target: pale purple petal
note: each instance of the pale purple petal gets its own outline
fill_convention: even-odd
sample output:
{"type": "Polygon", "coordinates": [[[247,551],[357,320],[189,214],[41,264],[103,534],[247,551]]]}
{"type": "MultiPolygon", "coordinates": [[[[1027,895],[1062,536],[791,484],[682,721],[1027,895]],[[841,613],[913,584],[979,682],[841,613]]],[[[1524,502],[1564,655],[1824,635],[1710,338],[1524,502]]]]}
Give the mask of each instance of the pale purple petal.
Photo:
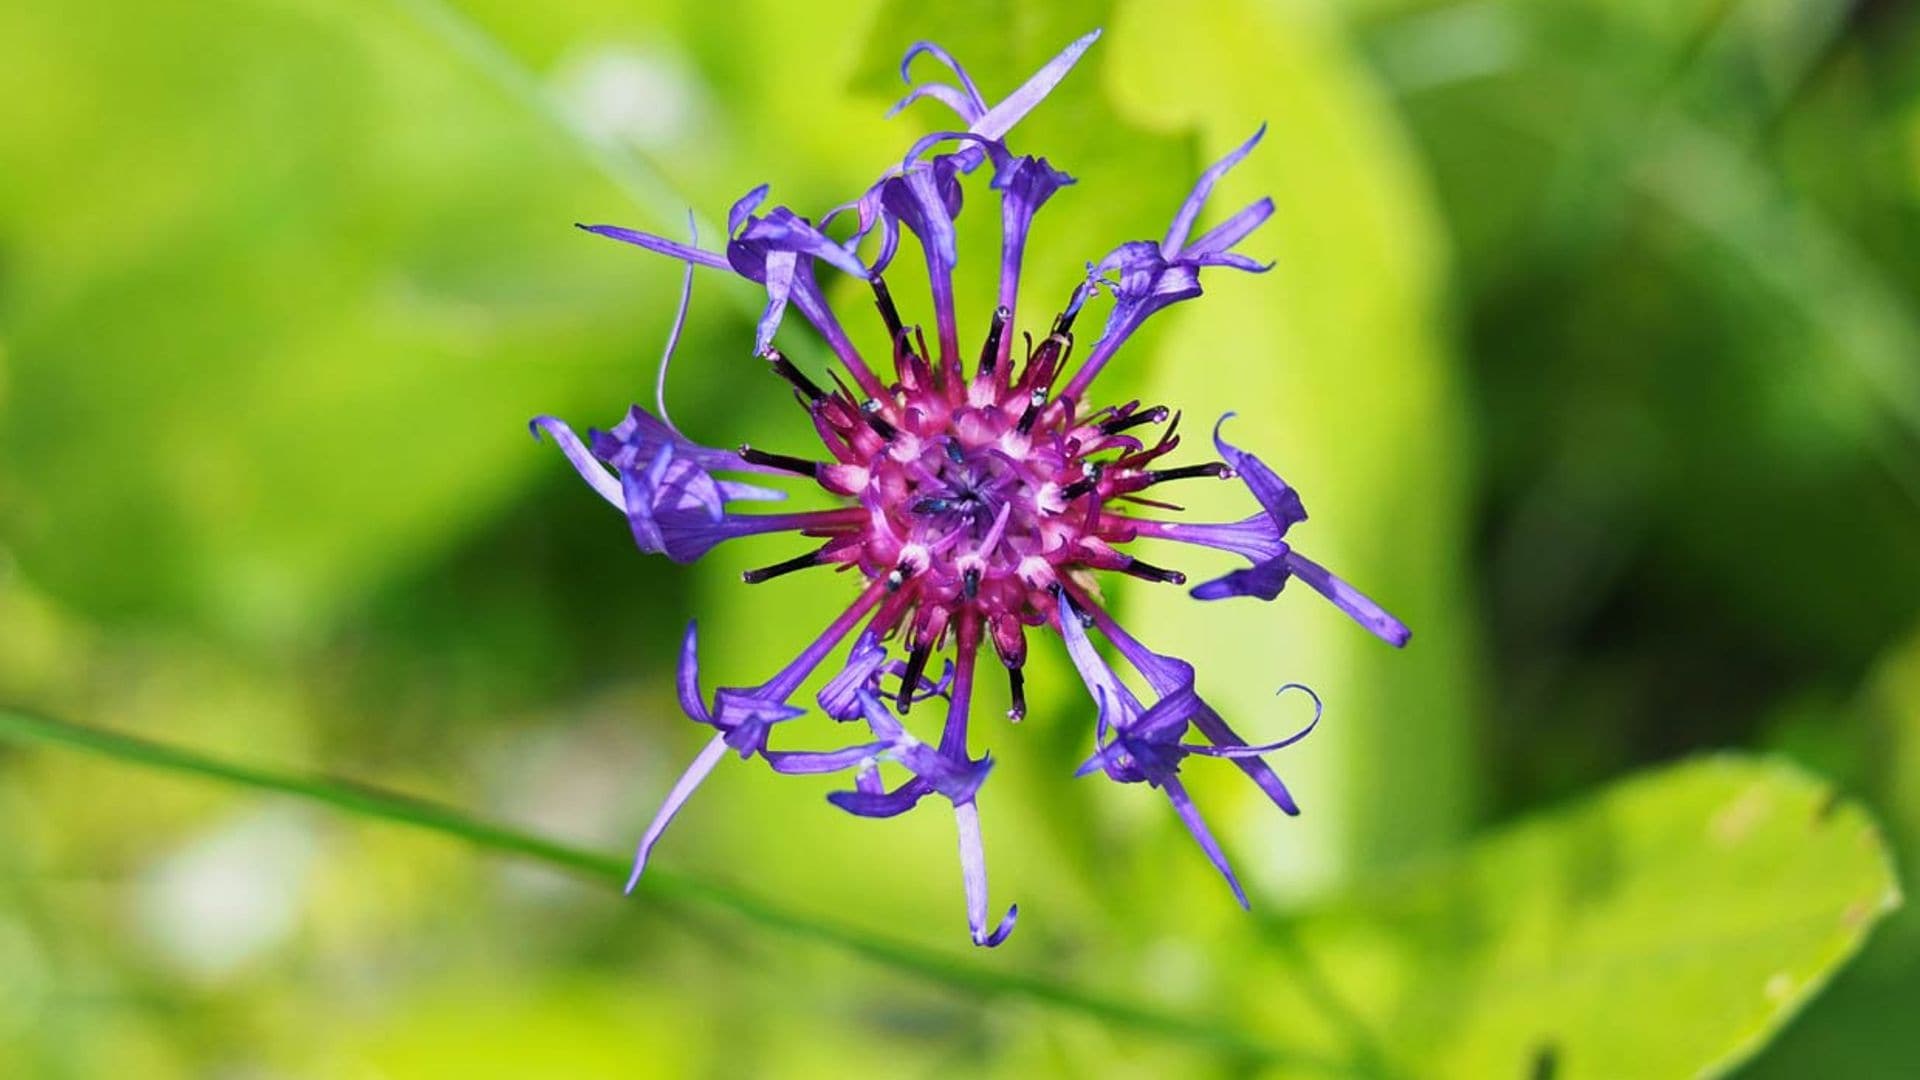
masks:
{"type": "Polygon", "coordinates": [[[1274,213],[1275,208],[1271,198],[1264,197],[1230,217],[1184,248],[1183,255],[1190,259],[1222,254],[1254,231],[1274,213]]]}
{"type": "Polygon", "coordinates": [[[762,756],[775,771],[791,775],[807,775],[837,772],[856,767],[878,755],[886,749],[886,743],[875,742],[833,751],[816,752],[808,751],[767,751],[762,756]]]}
{"type": "Polygon", "coordinates": [[[1169,260],[1177,259],[1183,252],[1191,229],[1214,186],[1225,174],[1247,156],[1264,135],[1267,126],[1263,123],[1249,139],[1205,170],[1176,215],[1160,247],[1163,256],[1169,260]]]}
{"type": "Polygon", "coordinates": [[[987,930],[989,907],[987,872],[977,809],[973,802],[968,801],[955,805],[955,816],[958,829],[959,849],[971,936],[975,944],[984,947],[995,947],[1002,943],[1011,932],[1017,918],[1018,906],[1012,905],[993,930],[987,930]]]}
{"type": "Polygon", "coordinates": [[[580,224],[576,226],[589,232],[639,246],[654,252],[695,264],[721,269],[729,269],[728,259],[723,255],[682,244],[655,235],[617,226],[580,224]]]}
{"type": "Polygon", "coordinates": [[[1011,94],[972,123],[969,129],[972,133],[994,139],[1000,139],[1052,92],[1101,34],[1101,30],[1095,29],[1071,43],[1011,94]]]}
{"type": "Polygon", "coordinates": [[[626,505],[620,480],[589,453],[585,445],[563,421],[550,416],[540,416],[530,421],[530,429],[537,441],[542,430],[550,434],[568,460],[594,490],[615,507],[624,509],[626,505]]]}
{"type": "Polygon", "coordinates": [[[624,890],[630,894],[636,888],[645,869],[653,847],[681,808],[726,753],[728,747],[724,736],[717,736],[708,742],[679,778],[649,825],[638,846],[631,874],[624,890]]]}

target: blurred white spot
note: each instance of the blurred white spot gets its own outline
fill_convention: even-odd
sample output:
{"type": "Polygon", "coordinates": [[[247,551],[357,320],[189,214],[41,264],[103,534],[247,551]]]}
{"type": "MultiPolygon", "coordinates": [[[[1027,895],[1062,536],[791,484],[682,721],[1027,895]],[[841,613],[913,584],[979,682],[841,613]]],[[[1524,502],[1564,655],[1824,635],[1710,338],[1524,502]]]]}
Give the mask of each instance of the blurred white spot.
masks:
{"type": "Polygon", "coordinates": [[[300,904],[311,874],[317,846],[311,825],[297,812],[280,808],[254,812],[203,834],[150,867],[137,893],[139,925],[164,958],[187,976],[204,981],[220,980],[286,939],[295,926],[300,904]]]}
{"type": "Polygon", "coordinates": [[[607,143],[629,142],[648,149],[664,149],[696,131],[706,111],[697,74],[676,57],[626,46],[600,46],[575,53],[561,60],[552,78],[555,93],[562,106],[591,137],[607,143]]]}
{"type": "MultiPolygon", "coordinates": [[[[604,851],[625,852],[639,836],[634,791],[660,790],[670,779],[651,785],[633,775],[635,762],[661,763],[662,753],[635,740],[632,702],[622,698],[589,704],[584,715],[570,716],[565,724],[518,733],[484,749],[481,771],[487,777],[488,801],[505,818],[536,832],[604,851]]],[[[577,878],[526,862],[501,862],[498,871],[510,889],[540,901],[578,897],[577,878]]]]}
{"type": "Polygon", "coordinates": [[[1795,981],[1789,973],[1783,971],[1776,973],[1770,977],[1765,985],[1764,991],[1767,998],[1775,1004],[1784,1004],[1793,994],[1795,987],[1795,981]]]}

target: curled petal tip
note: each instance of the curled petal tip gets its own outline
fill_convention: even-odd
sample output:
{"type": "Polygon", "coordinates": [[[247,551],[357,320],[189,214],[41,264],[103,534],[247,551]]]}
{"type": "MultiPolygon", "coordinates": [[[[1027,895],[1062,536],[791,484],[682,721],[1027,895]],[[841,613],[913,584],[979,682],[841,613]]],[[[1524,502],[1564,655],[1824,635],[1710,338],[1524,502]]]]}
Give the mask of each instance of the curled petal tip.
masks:
{"type": "Polygon", "coordinates": [[[990,933],[983,933],[984,927],[974,929],[972,937],[975,944],[985,948],[997,947],[1009,937],[1017,920],[1018,904],[1013,904],[995,929],[990,933]]]}

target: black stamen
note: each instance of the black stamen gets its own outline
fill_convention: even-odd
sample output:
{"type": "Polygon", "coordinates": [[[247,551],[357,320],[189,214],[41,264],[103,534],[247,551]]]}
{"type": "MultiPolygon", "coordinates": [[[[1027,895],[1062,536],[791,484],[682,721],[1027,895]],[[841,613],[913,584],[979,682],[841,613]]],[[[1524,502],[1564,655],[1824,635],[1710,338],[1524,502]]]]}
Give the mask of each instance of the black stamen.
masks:
{"type": "Polygon", "coordinates": [[[1016,426],[1018,432],[1023,435],[1030,434],[1047,400],[1047,396],[1043,390],[1034,390],[1030,396],[1028,408],[1024,411],[1016,426]]]}
{"type": "Polygon", "coordinates": [[[912,512],[919,514],[933,514],[947,512],[953,508],[953,501],[943,497],[927,497],[919,500],[912,505],[912,512]]]}
{"type": "Polygon", "coordinates": [[[1135,558],[1131,558],[1126,565],[1120,568],[1122,572],[1145,580],[1178,585],[1186,582],[1186,576],[1183,572],[1162,568],[1135,558]]]}
{"type": "Polygon", "coordinates": [[[818,549],[769,566],[743,572],[742,579],[749,584],[756,584],[800,570],[821,564],[823,549],[818,549]]]}
{"type": "Polygon", "coordinates": [[[1233,475],[1230,467],[1221,462],[1215,462],[1165,470],[1152,470],[1145,473],[1149,480],[1150,485],[1175,480],[1200,477],[1227,478],[1233,475]]]}
{"type": "Polygon", "coordinates": [[[903,716],[910,710],[913,693],[918,689],[932,650],[932,642],[928,641],[915,645],[908,658],[897,700],[898,709],[903,716]]]}
{"type": "Polygon", "coordinates": [[[881,406],[878,400],[869,398],[860,405],[861,412],[868,425],[885,440],[892,441],[899,433],[896,428],[879,415],[881,406]]]}
{"type": "Polygon", "coordinates": [[[778,350],[770,347],[766,352],[765,357],[770,363],[776,373],[786,380],[811,401],[818,402],[826,396],[825,392],[801,372],[778,350]]]}
{"type": "Polygon", "coordinates": [[[1070,337],[1071,329],[1077,316],[1087,297],[1086,288],[1084,284],[1075,288],[1068,305],[1055,319],[1052,328],[1053,334],[1070,337]]]}
{"type": "Polygon", "coordinates": [[[820,467],[818,463],[792,456],[762,451],[743,444],[738,450],[740,457],[750,463],[775,468],[809,477],[816,477],[820,467]]]}
{"type": "Polygon", "coordinates": [[[1171,412],[1164,406],[1156,406],[1148,409],[1137,410],[1128,415],[1112,419],[1100,425],[1099,430],[1104,434],[1113,435],[1144,424],[1163,422],[1171,412]]]}
{"type": "Polygon", "coordinates": [[[944,440],[944,449],[947,457],[953,464],[963,464],[965,459],[964,450],[957,440],[950,437],[944,440]]]}
{"type": "Polygon", "coordinates": [[[998,361],[998,355],[1006,326],[1012,315],[1007,307],[999,306],[993,313],[987,337],[980,356],[979,371],[980,375],[990,375],[994,370],[998,361]]]}
{"type": "Polygon", "coordinates": [[[963,575],[963,595],[970,600],[976,598],[978,594],[982,576],[979,568],[968,568],[963,575]]]}
{"type": "Polygon", "coordinates": [[[1009,720],[1018,721],[1026,716],[1027,706],[1024,691],[1024,677],[1022,668],[1016,666],[1007,668],[1009,680],[1011,703],[1008,713],[1009,720]]]}
{"type": "Polygon", "coordinates": [[[887,328],[890,341],[899,343],[903,330],[903,324],[894,301],[886,284],[877,273],[869,278],[875,297],[876,305],[887,328]]]}
{"type": "Polygon", "coordinates": [[[1061,496],[1065,501],[1070,502],[1095,490],[1100,482],[1104,471],[1104,463],[1096,462],[1089,467],[1088,475],[1062,489],[1061,496]]]}

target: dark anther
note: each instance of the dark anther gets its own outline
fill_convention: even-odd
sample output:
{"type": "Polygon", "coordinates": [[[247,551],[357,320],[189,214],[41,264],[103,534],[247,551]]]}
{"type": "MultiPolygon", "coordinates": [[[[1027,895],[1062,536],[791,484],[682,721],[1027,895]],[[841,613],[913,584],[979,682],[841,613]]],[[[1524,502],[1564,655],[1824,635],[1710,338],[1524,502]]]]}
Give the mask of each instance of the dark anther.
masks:
{"type": "Polygon", "coordinates": [[[761,451],[742,444],[738,451],[741,458],[750,463],[778,469],[809,477],[817,476],[819,467],[818,463],[787,455],[761,451]]]}
{"type": "Polygon", "coordinates": [[[913,694],[919,687],[932,651],[932,641],[926,641],[915,645],[910,653],[902,678],[901,686],[897,700],[899,711],[904,715],[909,711],[913,694]]]}
{"type": "Polygon", "coordinates": [[[1187,577],[1184,573],[1159,567],[1132,557],[1121,570],[1129,575],[1146,580],[1177,585],[1185,583],[1187,577]]]}
{"type": "Polygon", "coordinates": [[[962,581],[964,597],[970,600],[977,597],[981,581],[981,571],[977,568],[969,568],[964,572],[962,581]]]}
{"type": "Polygon", "coordinates": [[[985,343],[980,356],[979,371],[981,375],[990,375],[994,370],[998,361],[998,355],[1006,326],[1012,315],[1007,307],[999,306],[993,313],[985,343]]]}
{"type": "Polygon", "coordinates": [[[953,508],[954,504],[952,500],[943,497],[929,496],[916,501],[911,508],[912,512],[919,514],[934,514],[947,512],[953,508]]]}
{"type": "Polygon", "coordinates": [[[861,412],[868,425],[885,440],[892,441],[899,433],[896,428],[879,415],[881,404],[875,399],[869,398],[860,405],[861,412]]]}
{"type": "Polygon", "coordinates": [[[778,350],[770,347],[765,354],[765,358],[769,361],[775,372],[792,385],[811,401],[818,402],[826,396],[825,392],[802,373],[778,350]]]}
{"type": "Polygon", "coordinates": [[[1088,295],[1086,283],[1076,286],[1067,306],[1055,319],[1052,328],[1052,334],[1064,337],[1069,337],[1075,320],[1088,295]]]}
{"type": "Polygon", "coordinates": [[[1009,720],[1018,721],[1026,716],[1027,706],[1024,691],[1024,678],[1022,667],[1007,667],[1009,680],[1011,703],[1008,713],[1009,720]]]}
{"type": "Polygon", "coordinates": [[[889,340],[898,343],[902,338],[903,325],[894,301],[886,284],[878,274],[872,274],[869,279],[875,296],[876,305],[888,331],[889,340]]]}
{"type": "Polygon", "coordinates": [[[897,592],[914,571],[907,563],[903,562],[888,572],[886,579],[887,587],[889,592],[897,592]]]}
{"type": "Polygon", "coordinates": [[[742,577],[743,581],[749,584],[756,584],[800,570],[819,565],[822,560],[822,549],[809,552],[769,566],[743,572],[742,577]]]}
{"type": "Polygon", "coordinates": [[[1104,471],[1104,463],[1096,462],[1090,466],[1087,475],[1062,489],[1061,496],[1064,501],[1070,502],[1095,490],[1099,484],[1104,471]]]}
{"type": "Polygon", "coordinates": [[[1145,475],[1149,478],[1149,485],[1175,480],[1200,477],[1227,478],[1233,475],[1231,468],[1223,463],[1215,462],[1172,469],[1148,471],[1145,475]]]}
{"type": "Polygon", "coordinates": [[[1100,425],[1099,430],[1104,434],[1113,435],[1144,424],[1163,422],[1171,412],[1164,406],[1156,406],[1151,408],[1137,410],[1125,416],[1114,418],[1100,425]]]}
{"type": "Polygon", "coordinates": [[[1030,433],[1046,403],[1048,397],[1043,390],[1034,390],[1030,396],[1028,407],[1023,413],[1016,426],[1020,434],[1025,435],[1030,433]]]}
{"type": "Polygon", "coordinates": [[[958,441],[949,437],[943,441],[945,453],[949,460],[956,465],[964,463],[965,457],[964,450],[958,441]]]}

